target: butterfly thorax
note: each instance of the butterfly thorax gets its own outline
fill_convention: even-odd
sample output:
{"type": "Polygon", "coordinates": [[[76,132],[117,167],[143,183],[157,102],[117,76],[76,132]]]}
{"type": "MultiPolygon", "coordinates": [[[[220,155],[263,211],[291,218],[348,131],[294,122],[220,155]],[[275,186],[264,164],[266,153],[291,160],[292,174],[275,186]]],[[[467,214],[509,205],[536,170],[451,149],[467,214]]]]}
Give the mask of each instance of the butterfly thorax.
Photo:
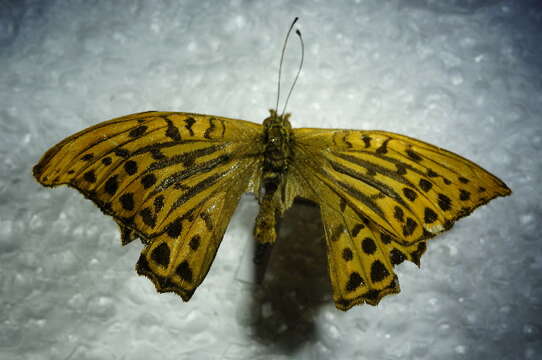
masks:
{"type": "Polygon", "coordinates": [[[281,181],[288,169],[288,163],[291,156],[291,145],[290,145],[292,129],[289,120],[290,114],[277,115],[276,111],[270,110],[271,115],[263,121],[263,132],[264,154],[262,177],[262,184],[266,194],[274,193],[280,185],[281,181]]]}

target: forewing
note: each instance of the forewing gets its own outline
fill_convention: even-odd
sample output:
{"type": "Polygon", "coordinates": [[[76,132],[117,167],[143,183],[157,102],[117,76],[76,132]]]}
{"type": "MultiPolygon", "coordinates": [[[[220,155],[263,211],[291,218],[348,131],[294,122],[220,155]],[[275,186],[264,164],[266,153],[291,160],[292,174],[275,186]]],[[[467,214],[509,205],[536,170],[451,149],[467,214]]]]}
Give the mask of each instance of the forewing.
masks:
{"type": "Polygon", "coordinates": [[[380,131],[330,130],[314,129],[295,129],[296,153],[307,160],[299,161],[313,169],[319,181],[329,184],[357,213],[362,214],[373,222],[377,229],[391,236],[398,242],[407,246],[431,237],[438,233],[451,227],[456,220],[467,215],[479,206],[498,196],[505,196],[511,193],[510,189],[499,179],[474,163],[456,154],[426,143],[401,135],[380,131]]]}
{"type": "Polygon", "coordinates": [[[195,114],[164,112],[146,112],[114,119],[89,128],[69,137],[49,150],[34,168],[34,177],[45,186],[67,185],[77,189],[98,205],[103,212],[114,217],[120,227],[122,243],[126,244],[139,236],[146,245],[137,266],[137,272],[150,277],[159,291],[174,291],[188,300],[207,272],[232,214],[242,193],[258,189],[260,165],[262,152],[260,140],[261,125],[239,120],[195,114]]]}

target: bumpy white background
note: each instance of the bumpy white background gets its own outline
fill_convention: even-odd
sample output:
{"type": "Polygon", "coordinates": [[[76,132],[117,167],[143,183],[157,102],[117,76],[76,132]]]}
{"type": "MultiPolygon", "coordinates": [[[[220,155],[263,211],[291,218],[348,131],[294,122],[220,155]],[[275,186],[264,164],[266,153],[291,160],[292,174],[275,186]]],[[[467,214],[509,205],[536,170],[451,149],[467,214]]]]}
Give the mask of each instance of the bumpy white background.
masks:
{"type": "MultiPolygon", "coordinates": [[[[0,359],[7,359],[422,359],[540,359],[542,355],[542,248],[538,229],[542,221],[541,197],[542,105],[542,12],[537,1],[452,0],[260,1],[63,1],[0,1],[0,359]],[[275,102],[278,61],[285,31],[296,15],[307,46],[304,70],[289,105],[294,126],[382,129],[402,133],[434,143],[472,159],[504,180],[515,193],[491,202],[430,243],[420,269],[409,263],[397,267],[402,293],[385,298],[378,307],[358,306],[345,313],[336,310],[331,300],[318,213],[302,205],[287,214],[263,286],[252,284],[250,262],[253,220],[258,207],[252,196],[243,197],[206,280],[188,304],[171,294],[158,295],[150,281],[137,275],[133,269],[142,245],[136,242],[122,249],[115,223],[70,188],[44,189],[33,180],[30,169],[48,147],[80,129],[114,117],[147,110],[187,111],[261,121],[275,102]]],[[[288,85],[299,58],[299,45],[295,37],[288,47],[284,84],[288,85]]]]}

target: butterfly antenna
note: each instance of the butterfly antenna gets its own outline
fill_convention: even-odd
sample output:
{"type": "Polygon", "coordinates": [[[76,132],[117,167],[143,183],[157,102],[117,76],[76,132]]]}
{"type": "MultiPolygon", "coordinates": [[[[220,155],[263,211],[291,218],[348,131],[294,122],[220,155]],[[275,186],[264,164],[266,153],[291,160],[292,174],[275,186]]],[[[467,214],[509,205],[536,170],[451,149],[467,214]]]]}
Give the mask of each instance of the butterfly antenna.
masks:
{"type": "Polygon", "coordinates": [[[284,115],[288,102],[293,90],[300,75],[302,68],[304,60],[304,44],[301,33],[298,29],[296,29],[296,33],[298,36],[300,41],[301,49],[301,59],[299,67],[296,75],[288,94],[285,102],[281,116],[284,115]]]}
{"type": "Polygon", "coordinates": [[[280,90],[281,76],[282,70],[283,60],[288,39],[293,28],[299,17],[295,17],[295,18],[290,26],[285,39],[282,50],[281,55],[279,67],[278,78],[278,86],[276,108],[276,113],[278,113],[278,109],[280,97],[280,90]]]}

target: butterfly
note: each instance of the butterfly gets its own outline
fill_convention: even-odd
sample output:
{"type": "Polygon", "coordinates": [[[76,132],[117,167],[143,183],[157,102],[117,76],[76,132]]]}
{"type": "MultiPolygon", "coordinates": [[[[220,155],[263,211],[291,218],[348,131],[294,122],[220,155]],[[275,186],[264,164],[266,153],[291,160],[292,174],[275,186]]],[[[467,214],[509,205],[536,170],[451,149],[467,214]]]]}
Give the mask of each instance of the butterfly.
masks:
{"type": "Polygon", "coordinates": [[[207,274],[241,195],[247,192],[256,194],[260,206],[253,232],[258,244],[274,244],[277,221],[298,197],[319,205],[324,230],[329,272],[335,306],[342,311],[358,304],[377,305],[383,296],[401,291],[393,267],[407,260],[418,265],[429,239],[453,226],[455,221],[497,197],[511,194],[511,190],[498,178],[474,163],[452,152],[406,136],[384,131],[302,128],[291,128],[290,114],[270,109],[270,114],[261,124],[223,117],[190,113],[149,111],[116,118],[85,129],[65,139],[46,152],[33,170],[34,177],[44,186],[67,185],[76,189],[114,219],[120,228],[122,245],[127,244],[138,238],[145,244],[136,266],[136,272],[149,278],[159,292],[174,292],[188,302],[207,274]]]}

